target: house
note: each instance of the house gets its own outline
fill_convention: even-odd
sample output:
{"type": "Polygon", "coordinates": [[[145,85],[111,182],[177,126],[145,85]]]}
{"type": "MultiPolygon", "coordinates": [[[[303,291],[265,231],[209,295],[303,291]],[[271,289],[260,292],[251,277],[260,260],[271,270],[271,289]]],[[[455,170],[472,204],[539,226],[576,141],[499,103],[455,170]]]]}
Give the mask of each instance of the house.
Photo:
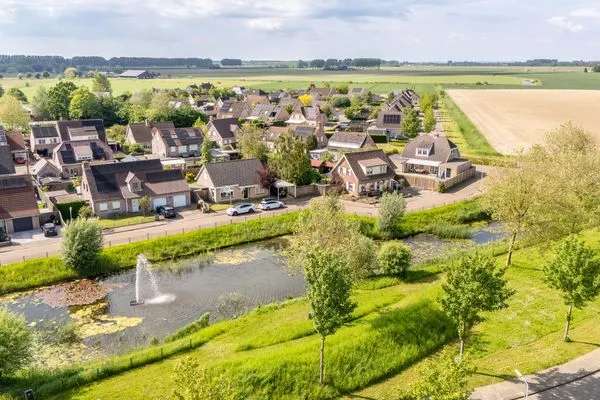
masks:
{"type": "Polygon", "coordinates": [[[264,170],[262,163],[257,159],[242,159],[239,160],[211,163],[204,165],[200,170],[196,178],[196,181],[201,191],[201,196],[207,200],[214,202],[227,202],[267,196],[269,191],[261,186],[261,174],[264,170]]]}
{"type": "Polygon", "coordinates": [[[160,160],[154,159],[118,163],[93,165],[84,162],[81,189],[83,198],[88,201],[95,214],[101,216],[135,213],[141,212],[140,201],[143,197],[147,197],[153,210],[160,206],[168,205],[177,208],[189,207],[190,203],[190,190],[180,170],[163,170],[160,160]]]}
{"type": "Polygon", "coordinates": [[[39,228],[39,213],[33,185],[31,178],[27,175],[2,175],[0,178],[0,228],[9,234],[16,232],[31,230],[39,228]]]}
{"type": "Polygon", "coordinates": [[[240,119],[244,119],[248,117],[252,111],[252,107],[245,101],[224,100],[221,105],[217,104],[218,108],[217,117],[219,119],[231,118],[240,119]]]}
{"type": "Polygon", "coordinates": [[[314,101],[317,101],[326,100],[332,96],[337,93],[336,89],[328,87],[326,87],[320,88],[313,85],[311,85],[307,92],[307,94],[311,96],[314,101]]]}
{"type": "Polygon", "coordinates": [[[249,120],[258,120],[262,121],[266,123],[272,123],[276,121],[286,121],[290,116],[285,107],[275,104],[256,104],[247,118],[249,120]]]}
{"type": "Polygon", "coordinates": [[[218,144],[222,148],[228,146],[234,146],[236,142],[236,133],[239,128],[238,120],[235,118],[221,118],[217,119],[212,119],[207,126],[207,137],[212,141],[218,144]]]}
{"type": "Polygon", "coordinates": [[[356,132],[336,131],[329,139],[327,146],[328,150],[336,152],[348,152],[357,151],[363,149],[375,148],[376,147],[375,143],[368,133],[362,132],[356,132]]]}
{"type": "Polygon", "coordinates": [[[339,184],[349,193],[356,195],[362,195],[374,191],[381,192],[393,188],[395,181],[395,177],[394,164],[382,150],[379,149],[375,150],[369,150],[346,153],[336,164],[333,168],[331,173],[334,181],[339,184]]]}
{"type": "Polygon", "coordinates": [[[25,141],[24,137],[21,133],[17,132],[7,132],[6,135],[6,139],[8,143],[14,162],[18,164],[25,164],[28,159],[28,150],[25,141]]]}
{"type": "Polygon", "coordinates": [[[146,79],[150,79],[158,77],[160,75],[157,73],[152,72],[145,70],[127,70],[122,73],[116,76],[118,77],[127,78],[146,79]]]}
{"type": "Polygon", "coordinates": [[[305,106],[296,106],[292,112],[286,122],[288,124],[317,126],[319,123],[324,125],[327,119],[324,113],[322,113],[319,107],[315,106],[303,107],[305,106]]]}
{"type": "Polygon", "coordinates": [[[151,123],[147,122],[141,123],[132,123],[127,125],[125,142],[129,144],[136,144],[140,145],[148,152],[152,151],[152,129],[155,127],[159,129],[175,129],[173,122],[161,122],[151,123]]]}
{"type": "Polygon", "coordinates": [[[395,107],[383,107],[379,112],[375,123],[368,128],[368,131],[373,135],[385,135],[387,138],[392,137],[399,137],[402,133],[402,110],[395,107]]]}
{"type": "Polygon", "coordinates": [[[12,154],[10,146],[4,129],[0,125],[0,175],[11,174],[15,173],[15,168],[12,154]]]}
{"type": "Polygon", "coordinates": [[[52,156],[52,150],[59,144],[66,141],[75,140],[99,140],[107,143],[105,126],[102,119],[88,119],[86,120],[72,120],[50,121],[34,122],[30,123],[31,130],[30,141],[31,151],[45,157],[52,156]]]}
{"type": "Polygon", "coordinates": [[[200,149],[204,138],[202,131],[198,128],[188,127],[190,128],[177,128],[161,129],[155,126],[152,130],[152,153],[160,158],[181,157],[187,158],[190,157],[199,157],[200,153],[200,149]]]}
{"type": "Polygon", "coordinates": [[[351,88],[348,94],[348,95],[350,98],[359,97],[367,94],[369,92],[364,88],[358,87],[355,87],[351,88]]]}
{"type": "MultiPolygon", "coordinates": [[[[113,158],[113,153],[109,146],[102,141],[95,139],[78,139],[64,142],[53,148],[52,163],[61,170],[61,175],[66,178],[81,176],[82,172],[82,163],[91,161],[96,162],[107,161],[112,162],[113,158]]],[[[88,137],[84,135],[80,137],[88,137]]]]}
{"type": "Polygon", "coordinates": [[[270,103],[269,98],[267,95],[261,94],[247,94],[244,99],[245,103],[247,103],[250,107],[251,108],[255,107],[258,104],[268,104],[270,103]]]}
{"type": "Polygon", "coordinates": [[[398,174],[402,176],[410,185],[418,188],[430,190],[444,190],[474,176],[476,172],[470,161],[462,158],[457,145],[444,136],[433,134],[424,134],[410,141],[401,154],[392,158],[398,170],[398,174]]]}

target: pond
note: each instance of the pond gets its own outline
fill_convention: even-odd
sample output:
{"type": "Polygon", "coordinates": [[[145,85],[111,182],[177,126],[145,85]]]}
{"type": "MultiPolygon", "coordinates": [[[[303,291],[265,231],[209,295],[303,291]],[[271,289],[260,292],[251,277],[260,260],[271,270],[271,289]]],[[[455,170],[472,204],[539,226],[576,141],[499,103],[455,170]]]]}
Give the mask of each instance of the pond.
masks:
{"type": "MultiPolygon", "coordinates": [[[[142,269],[139,276],[138,294],[144,304],[130,305],[136,298],[136,269],[129,270],[97,281],[85,280],[62,284],[0,299],[0,304],[22,315],[37,332],[36,363],[47,368],[123,352],[162,339],[199,318],[203,313],[209,313],[211,322],[236,316],[258,306],[301,296],[305,292],[303,275],[289,269],[281,255],[288,239],[280,238],[218,251],[213,254],[153,266],[151,275],[142,269]]],[[[488,243],[503,238],[504,234],[499,225],[491,224],[475,231],[472,240],[443,240],[431,235],[420,235],[404,240],[412,249],[414,262],[420,262],[458,250],[488,243]]]]}

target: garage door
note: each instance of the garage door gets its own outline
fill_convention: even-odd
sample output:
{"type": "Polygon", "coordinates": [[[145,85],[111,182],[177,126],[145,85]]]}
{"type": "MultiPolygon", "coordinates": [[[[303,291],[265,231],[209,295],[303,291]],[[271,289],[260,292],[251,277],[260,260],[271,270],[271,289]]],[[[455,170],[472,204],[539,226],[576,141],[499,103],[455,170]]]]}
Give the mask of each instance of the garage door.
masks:
{"type": "Polygon", "coordinates": [[[160,206],[164,206],[167,205],[167,201],[166,198],[162,197],[164,198],[157,198],[153,199],[153,208],[155,209],[160,206]]]}
{"type": "Polygon", "coordinates": [[[27,217],[23,218],[12,219],[14,232],[19,232],[23,231],[32,230],[33,228],[33,221],[31,217],[27,217]]]}
{"type": "Polygon", "coordinates": [[[173,197],[173,201],[174,207],[186,207],[187,205],[187,200],[186,195],[177,195],[173,197]]]}

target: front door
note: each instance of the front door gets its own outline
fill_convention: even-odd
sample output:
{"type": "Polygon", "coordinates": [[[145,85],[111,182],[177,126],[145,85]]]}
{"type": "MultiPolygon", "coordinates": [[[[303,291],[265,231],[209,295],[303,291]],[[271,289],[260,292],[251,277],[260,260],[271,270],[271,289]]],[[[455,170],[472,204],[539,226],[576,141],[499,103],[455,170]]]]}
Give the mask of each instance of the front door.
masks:
{"type": "Polygon", "coordinates": [[[250,188],[246,187],[247,188],[243,188],[243,197],[244,199],[248,199],[250,194],[250,188]]]}

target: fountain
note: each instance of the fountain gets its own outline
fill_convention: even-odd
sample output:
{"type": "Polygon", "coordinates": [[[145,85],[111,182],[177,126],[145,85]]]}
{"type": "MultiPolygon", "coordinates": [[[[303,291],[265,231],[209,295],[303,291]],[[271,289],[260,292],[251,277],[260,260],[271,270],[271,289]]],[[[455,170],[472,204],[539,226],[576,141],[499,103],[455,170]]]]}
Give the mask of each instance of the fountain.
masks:
{"type": "Polygon", "coordinates": [[[157,280],[155,275],[151,269],[150,264],[146,257],[142,254],[139,254],[137,258],[135,288],[135,299],[130,302],[131,306],[146,304],[167,304],[173,302],[175,299],[175,295],[169,294],[164,294],[160,292],[157,280]],[[141,288],[141,284],[145,273],[149,278],[151,288],[154,296],[146,300],[142,297],[141,288]]]}

